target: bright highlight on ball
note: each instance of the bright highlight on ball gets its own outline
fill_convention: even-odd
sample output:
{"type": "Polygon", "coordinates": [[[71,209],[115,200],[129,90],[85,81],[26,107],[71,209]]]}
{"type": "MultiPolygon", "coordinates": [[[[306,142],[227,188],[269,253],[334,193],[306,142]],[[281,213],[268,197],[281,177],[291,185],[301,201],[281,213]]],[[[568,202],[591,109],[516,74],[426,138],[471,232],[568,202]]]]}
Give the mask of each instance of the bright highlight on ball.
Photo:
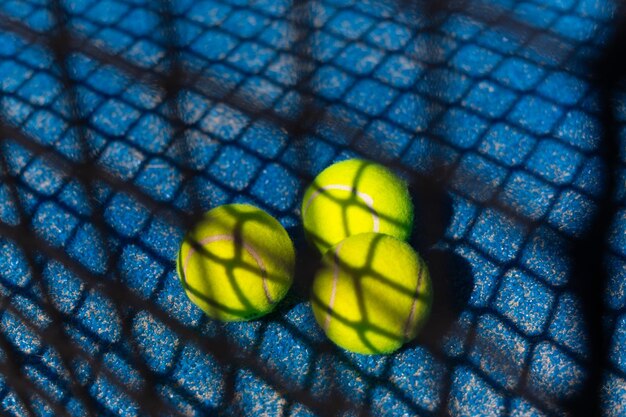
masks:
{"type": "Polygon", "coordinates": [[[405,183],[387,168],[375,163],[358,159],[353,159],[337,163],[327,168],[319,174],[305,192],[301,210],[304,227],[307,237],[322,253],[349,236],[367,232],[384,233],[404,240],[409,238],[413,222],[413,207],[408,189],[405,183]]]}
{"type": "Polygon", "coordinates": [[[428,268],[420,256],[406,243],[387,235],[370,233],[349,237],[328,251],[322,258],[322,266],[316,275],[313,284],[311,304],[315,318],[329,338],[336,344],[350,351],[363,354],[386,354],[395,351],[406,342],[415,338],[428,317],[432,301],[432,288],[428,268]]]}
{"type": "Polygon", "coordinates": [[[232,204],[218,207],[207,212],[199,223],[186,236],[180,248],[177,263],[177,269],[182,285],[191,301],[213,318],[224,321],[242,321],[257,318],[271,311],[285,295],[292,284],[295,261],[295,254],[293,245],[287,233],[278,221],[267,213],[251,205],[239,204],[232,204]]]}

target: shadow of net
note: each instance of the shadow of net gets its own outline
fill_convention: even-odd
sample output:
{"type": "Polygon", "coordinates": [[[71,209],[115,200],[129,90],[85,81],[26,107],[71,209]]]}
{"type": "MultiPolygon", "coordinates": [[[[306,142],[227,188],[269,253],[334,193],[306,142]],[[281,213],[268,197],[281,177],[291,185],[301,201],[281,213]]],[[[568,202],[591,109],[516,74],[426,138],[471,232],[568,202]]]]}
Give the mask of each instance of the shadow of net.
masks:
{"type": "MultiPolygon", "coordinates": [[[[605,288],[613,281],[603,266],[614,217],[624,205],[613,198],[621,189],[616,178],[620,116],[618,91],[624,65],[616,58],[624,37],[617,31],[597,32],[603,41],[571,39],[559,20],[578,16],[579,1],[566,10],[547,7],[550,13],[537,13],[533,2],[515,8],[460,1],[435,8],[409,2],[301,2],[252,5],[213,1],[191,5],[117,1],[104,4],[23,2],[20,7],[2,7],[4,69],[1,103],[3,275],[1,285],[3,406],[12,415],[187,415],[195,413],[250,414],[258,402],[283,415],[314,413],[457,415],[491,409],[506,415],[534,411],[580,415],[599,410],[603,374],[624,380],[624,371],[608,359],[611,339],[624,308],[605,307],[605,288]],[[373,159],[394,169],[409,182],[416,205],[414,244],[430,266],[435,295],[434,312],[419,338],[392,357],[359,357],[341,351],[323,338],[307,313],[310,282],[320,257],[307,247],[298,222],[298,191],[331,161],[353,156],[373,159]],[[250,202],[266,209],[289,227],[299,253],[294,292],[269,317],[244,325],[211,322],[185,299],[177,282],[174,259],[179,241],[207,209],[228,202],[250,202]],[[574,112],[599,115],[601,139],[597,146],[577,143],[563,127],[574,112]],[[556,72],[590,81],[585,99],[569,102],[549,88],[556,72]],[[535,77],[527,86],[517,79],[516,65],[535,77]],[[583,182],[593,168],[608,180],[583,182]],[[485,101],[485,91],[497,91],[499,103],[485,101]],[[606,315],[615,318],[607,330],[601,325],[606,315]],[[478,393],[476,397],[463,396],[464,388],[478,393]],[[515,138],[515,151],[502,138],[515,138]],[[616,69],[604,72],[585,63],[616,69]]],[[[609,249],[610,256],[623,266],[622,250],[609,249]]],[[[353,195],[340,204],[362,205],[353,195]]],[[[240,252],[224,266],[240,264],[240,252]]]]}

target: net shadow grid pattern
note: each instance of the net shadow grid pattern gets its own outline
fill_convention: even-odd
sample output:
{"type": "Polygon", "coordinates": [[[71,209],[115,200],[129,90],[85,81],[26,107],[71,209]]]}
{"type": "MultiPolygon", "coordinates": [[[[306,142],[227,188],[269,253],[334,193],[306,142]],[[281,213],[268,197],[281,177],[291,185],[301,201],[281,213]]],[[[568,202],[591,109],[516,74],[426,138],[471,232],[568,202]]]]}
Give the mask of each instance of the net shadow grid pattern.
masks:
{"type": "Polygon", "coordinates": [[[626,16],[620,3],[596,0],[459,1],[301,0],[7,0],[0,2],[0,411],[7,416],[175,416],[234,415],[607,416],[626,416],[626,55],[626,16]],[[299,207],[304,188],[329,163],[352,157],[368,158],[390,167],[409,183],[417,211],[412,243],[429,265],[435,293],[433,314],[418,338],[390,356],[363,356],[346,352],[329,343],[315,322],[308,302],[311,279],[319,259],[303,239],[299,207]],[[207,209],[233,202],[252,203],[274,215],[288,230],[299,253],[294,288],[274,312],[258,321],[224,324],[210,320],[185,297],[174,264],[182,237],[207,209]]]}

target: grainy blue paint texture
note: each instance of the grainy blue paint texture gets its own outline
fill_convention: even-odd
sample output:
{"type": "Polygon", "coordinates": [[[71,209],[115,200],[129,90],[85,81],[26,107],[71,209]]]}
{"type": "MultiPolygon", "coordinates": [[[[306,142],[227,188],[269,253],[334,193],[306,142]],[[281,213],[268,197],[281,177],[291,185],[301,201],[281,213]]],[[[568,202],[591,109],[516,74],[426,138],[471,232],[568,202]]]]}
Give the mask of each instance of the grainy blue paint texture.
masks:
{"type": "MultiPolygon", "coordinates": [[[[471,290],[450,333],[444,336],[444,356],[437,356],[416,342],[390,357],[366,357],[335,350],[320,352],[315,348],[325,341],[306,300],[292,296],[271,316],[251,323],[219,325],[207,319],[185,296],[176,278],[175,259],[183,232],[126,195],[98,182],[89,197],[78,181],[11,141],[2,144],[34,234],[62,250],[95,273],[103,273],[109,254],[118,254],[114,273],[137,294],[158,304],[173,317],[205,334],[225,333],[244,351],[251,351],[295,387],[310,391],[323,400],[331,381],[336,381],[347,401],[371,403],[373,415],[431,415],[446,407],[452,416],[560,414],[558,403],[576,395],[584,379],[587,345],[579,302],[568,288],[571,261],[563,247],[585,230],[603,180],[601,161],[595,156],[599,143],[598,102],[588,83],[585,59],[604,43],[613,9],[607,0],[493,1],[506,14],[545,31],[528,37],[494,28],[462,14],[451,14],[436,33],[423,31],[429,19],[389,1],[319,0],[310,4],[309,23],[316,28],[307,45],[316,61],[300,75],[292,48],[298,40],[288,21],[291,1],[175,0],[177,44],[186,65],[220,82],[211,99],[196,91],[184,91],[178,99],[181,118],[188,124],[185,149],[167,133],[169,110],[161,93],[117,70],[77,53],[67,63],[76,83],[80,112],[88,122],[89,154],[103,170],[138,187],[155,200],[189,211],[195,203],[205,210],[229,202],[251,202],[274,214],[287,228],[304,254],[298,204],[307,181],[334,161],[359,156],[398,164],[424,174],[443,162],[453,168],[445,191],[450,200],[451,217],[435,246],[467,265],[466,286],[471,290]],[[301,111],[303,78],[328,115],[300,142],[278,125],[218,101],[235,91],[255,106],[289,119],[301,111]],[[91,222],[90,197],[100,204],[111,236],[103,243],[91,222]],[[541,226],[532,231],[486,202],[498,202],[541,226]],[[352,138],[354,132],[338,130],[333,119],[364,130],[368,140],[352,138]],[[565,53],[561,61],[542,46],[548,38],[557,40],[565,53]],[[194,178],[185,180],[182,169],[192,169],[194,178]]],[[[148,368],[159,376],[158,392],[186,415],[236,414],[308,416],[312,411],[283,397],[276,389],[250,371],[223,366],[142,311],[132,319],[131,333],[148,368]],[[224,407],[225,380],[234,378],[234,403],[224,407]]],[[[77,132],[68,128],[69,109],[52,53],[4,31],[0,36],[0,115],[71,161],[82,159],[77,132]]],[[[130,386],[140,386],[141,377],[133,365],[114,304],[96,292],[87,290],[81,280],[59,263],[37,257],[55,304],[65,317],[70,338],[130,386]]],[[[156,2],[136,0],[65,0],[71,31],[147,70],[159,68],[165,53],[156,2]]],[[[602,403],[607,416],[626,416],[626,209],[615,217],[607,260],[610,276],[606,297],[612,317],[610,371],[606,372],[602,403]]],[[[12,313],[4,311],[0,317],[2,330],[24,358],[26,375],[76,416],[84,412],[64,381],[58,356],[12,313]]],[[[10,241],[0,239],[0,291],[38,327],[50,321],[40,308],[24,253],[10,241]]],[[[82,365],[77,369],[105,415],[135,416],[139,408],[115,384],[82,365]]],[[[39,0],[0,1],[0,12],[43,32],[52,26],[51,15],[39,0]]],[[[18,215],[5,182],[0,183],[0,220],[15,225],[18,215]]],[[[0,377],[0,407],[10,415],[25,415],[13,392],[0,377]]],[[[41,400],[34,405],[40,415],[55,415],[41,400]]],[[[618,199],[624,205],[624,153],[618,199]]],[[[620,105],[618,118],[626,126],[626,105],[620,105]]]]}

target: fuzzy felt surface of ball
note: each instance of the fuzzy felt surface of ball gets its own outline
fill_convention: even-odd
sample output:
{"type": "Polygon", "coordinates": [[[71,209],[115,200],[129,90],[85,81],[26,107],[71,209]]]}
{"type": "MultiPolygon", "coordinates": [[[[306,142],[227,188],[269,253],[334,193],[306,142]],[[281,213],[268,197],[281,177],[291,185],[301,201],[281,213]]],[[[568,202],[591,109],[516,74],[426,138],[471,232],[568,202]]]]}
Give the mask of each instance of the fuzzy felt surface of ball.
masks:
{"type": "Polygon", "coordinates": [[[230,204],[217,207],[207,212],[191,231],[187,233],[179,249],[177,264],[177,270],[182,285],[189,299],[211,317],[223,321],[241,321],[254,319],[270,312],[285,295],[292,284],[295,259],[295,251],[289,235],[279,222],[265,211],[247,204],[230,204]]]}
{"type": "Polygon", "coordinates": [[[415,338],[429,316],[432,302],[432,287],[428,268],[424,261],[407,243],[387,235],[367,233],[349,237],[329,250],[322,258],[322,264],[313,281],[311,304],[315,318],[330,340],[344,349],[361,354],[388,354],[398,349],[405,343],[415,338]]]}
{"type": "Polygon", "coordinates": [[[369,232],[384,233],[403,240],[410,238],[413,222],[414,210],[409,191],[404,181],[384,166],[369,161],[358,159],[350,159],[333,164],[319,174],[305,192],[301,210],[303,224],[307,238],[322,253],[349,236],[369,232]]]}

